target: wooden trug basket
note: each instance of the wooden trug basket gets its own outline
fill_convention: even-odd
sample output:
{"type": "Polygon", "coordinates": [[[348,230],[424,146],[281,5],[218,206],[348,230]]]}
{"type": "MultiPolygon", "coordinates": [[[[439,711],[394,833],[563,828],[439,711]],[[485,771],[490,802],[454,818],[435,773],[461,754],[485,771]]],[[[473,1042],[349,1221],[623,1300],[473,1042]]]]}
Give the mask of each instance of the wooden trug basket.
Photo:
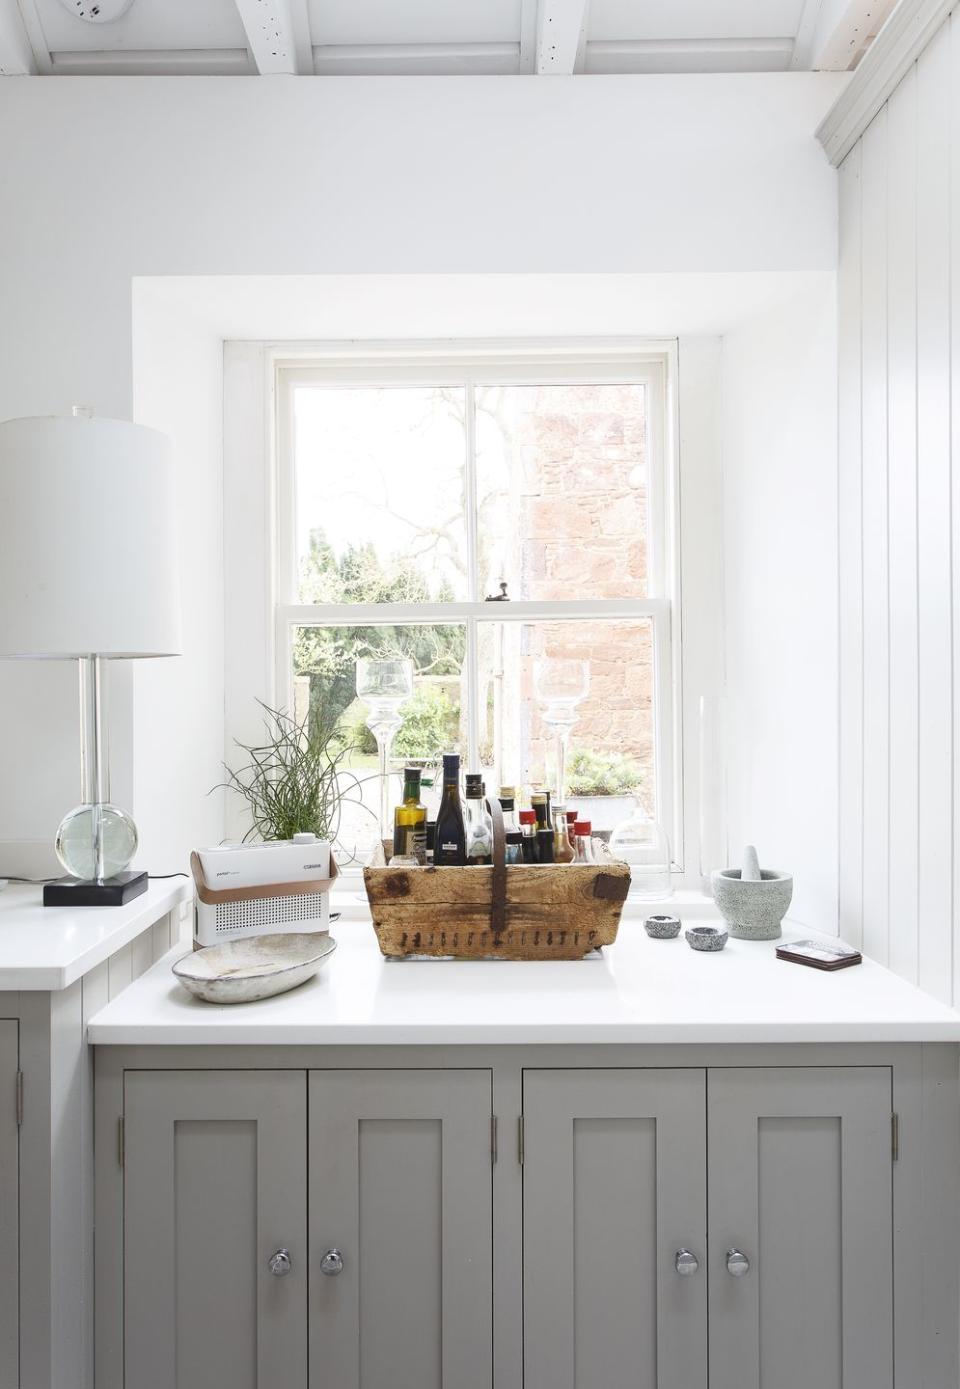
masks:
{"type": "Polygon", "coordinates": [[[389,840],[377,846],[370,864],[364,868],[364,882],[380,949],[386,957],[397,958],[415,955],[468,959],[557,960],[580,959],[593,949],[614,943],[630,881],[630,866],[613,859],[603,841],[593,840],[598,863],[506,866],[503,822],[499,801],[487,798],[494,825],[493,865],[454,867],[389,868],[386,861],[392,851],[389,840]]]}

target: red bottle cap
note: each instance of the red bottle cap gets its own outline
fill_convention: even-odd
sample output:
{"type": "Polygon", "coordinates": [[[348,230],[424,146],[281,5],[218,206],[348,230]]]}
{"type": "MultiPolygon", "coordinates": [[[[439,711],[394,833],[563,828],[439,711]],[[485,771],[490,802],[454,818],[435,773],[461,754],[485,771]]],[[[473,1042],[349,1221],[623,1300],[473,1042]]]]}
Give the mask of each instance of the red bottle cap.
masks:
{"type": "Polygon", "coordinates": [[[532,824],[536,823],[536,815],[534,810],[530,809],[526,809],[524,810],[520,810],[518,816],[520,824],[532,824]]]}
{"type": "Polygon", "coordinates": [[[575,822],[574,833],[579,836],[587,836],[591,835],[592,829],[592,825],[590,821],[585,821],[579,820],[575,822]]]}

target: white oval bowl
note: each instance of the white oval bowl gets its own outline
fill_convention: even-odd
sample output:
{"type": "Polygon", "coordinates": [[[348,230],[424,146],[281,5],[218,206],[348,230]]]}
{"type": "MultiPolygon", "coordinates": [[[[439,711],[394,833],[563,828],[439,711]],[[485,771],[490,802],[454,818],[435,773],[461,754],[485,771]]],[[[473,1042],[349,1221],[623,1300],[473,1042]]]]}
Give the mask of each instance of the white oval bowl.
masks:
{"type": "Polygon", "coordinates": [[[218,1004],[243,1003],[262,1000],[294,988],[312,977],[336,948],[336,941],[325,932],[315,933],[282,933],[239,939],[194,951],[175,962],[171,969],[178,980],[190,993],[204,1001],[218,1004]]]}

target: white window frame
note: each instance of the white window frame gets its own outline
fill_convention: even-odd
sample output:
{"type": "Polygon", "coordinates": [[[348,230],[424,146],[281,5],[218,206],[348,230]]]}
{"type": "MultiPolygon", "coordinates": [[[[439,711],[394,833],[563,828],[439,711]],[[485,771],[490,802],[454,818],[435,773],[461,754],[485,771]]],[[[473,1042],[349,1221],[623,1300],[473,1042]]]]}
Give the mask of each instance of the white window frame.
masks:
{"type": "Polygon", "coordinates": [[[293,639],[297,626],[410,625],[441,621],[462,622],[466,630],[466,685],[469,764],[476,765],[479,747],[477,630],[480,622],[555,621],[582,619],[650,619],[653,631],[655,776],[658,817],[670,834],[676,873],[683,872],[682,767],[679,742],[682,714],[680,643],[679,484],[676,414],[676,344],[671,342],[621,348],[566,342],[524,345],[448,343],[326,344],[269,353],[267,362],[273,431],[273,694],[276,704],[293,709],[293,639]],[[648,407],[648,597],[641,599],[546,601],[513,600],[492,606],[478,590],[474,429],[468,391],[466,476],[467,494],[474,502],[466,516],[469,600],[438,604],[302,604],[298,602],[295,476],[292,425],[294,387],[301,384],[348,385],[621,384],[646,383],[648,407]]]}

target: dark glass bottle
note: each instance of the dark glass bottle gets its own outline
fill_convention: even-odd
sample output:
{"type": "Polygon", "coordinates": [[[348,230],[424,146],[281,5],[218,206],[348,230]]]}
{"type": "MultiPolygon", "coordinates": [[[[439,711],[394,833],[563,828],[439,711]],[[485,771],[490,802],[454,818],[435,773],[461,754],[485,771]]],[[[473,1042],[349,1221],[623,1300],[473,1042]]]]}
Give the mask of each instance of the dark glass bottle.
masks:
{"type": "Polygon", "coordinates": [[[436,820],[434,854],[435,867],[464,865],[467,861],[465,824],[459,788],[460,758],[456,753],[443,755],[443,783],[441,799],[436,820]]]}
{"type": "Polygon", "coordinates": [[[554,863],[554,832],[552,828],[547,827],[537,829],[537,862],[541,864],[554,863]]]}
{"type": "Polygon", "coordinates": [[[529,864],[535,863],[537,858],[536,819],[534,810],[520,810],[519,817],[522,839],[521,849],[523,862],[529,864]]]}

